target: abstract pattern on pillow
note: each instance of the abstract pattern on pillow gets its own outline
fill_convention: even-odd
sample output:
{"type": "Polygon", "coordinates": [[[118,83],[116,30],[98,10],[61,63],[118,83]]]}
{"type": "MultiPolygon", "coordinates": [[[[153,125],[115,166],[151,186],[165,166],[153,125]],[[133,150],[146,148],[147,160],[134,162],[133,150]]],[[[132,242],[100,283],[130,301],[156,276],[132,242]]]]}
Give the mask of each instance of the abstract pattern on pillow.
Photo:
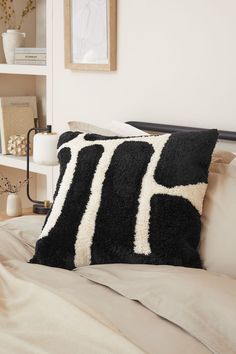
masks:
{"type": "Polygon", "coordinates": [[[35,254],[30,262],[69,269],[90,264],[119,263],[132,263],[165,264],[201,268],[201,262],[197,250],[201,226],[200,218],[204,196],[206,191],[209,165],[218,134],[216,129],[206,131],[169,134],[158,136],[148,136],[121,138],[115,137],[106,137],[93,134],[82,134],[75,132],[66,132],[59,138],[58,153],[61,169],[54,198],[53,205],[37,242],[35,254]]]}

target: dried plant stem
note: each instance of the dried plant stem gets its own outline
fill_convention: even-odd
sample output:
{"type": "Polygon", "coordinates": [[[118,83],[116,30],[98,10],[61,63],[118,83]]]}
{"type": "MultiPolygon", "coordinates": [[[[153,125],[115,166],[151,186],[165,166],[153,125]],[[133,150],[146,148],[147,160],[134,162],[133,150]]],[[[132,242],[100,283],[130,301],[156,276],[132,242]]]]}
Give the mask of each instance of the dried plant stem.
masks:
{"type": "Polygon", "coordinates": [[[26,5],[21,14],[21,16],[19,24],[17,27],[18,30],[20,30],[24,20],[26,16],[30,13],[36,8],[35,3],[35,1],[33,0],[27,0],[27,1],[26,5]]]}
{"type": "Polygon", "coordinates": [[[16,14],[14,6],[14,0],[0,0],[0,21],[3,21],[4,24],[7,29],[16,29],[20,30],[24,21],[28,14],[29,14],[34,10],[36,9],[36,0],[27,0],[23,9],[21,12],[20,18],[18,24],[16,21],[16,14]]]}
{"type": "Polygon", "coordinates": [[[9,29],[13,29],[15,26],[15,11],[12,5],[13,1],[14,0],[0,0],[0,10],[2,14],[0,14],[0,20],[2,20],[3,21],[5,26],[9,29]]]}
{"type": "Polygon", "coordinates": [[[26,179],[15,184],[12,184],[7,177],[6,177],[1,174],[0,175],[0,195],[4,194],[5,193],[18,193],[24,185],[26,185],[29,181],[30,180],[26,179]]]}

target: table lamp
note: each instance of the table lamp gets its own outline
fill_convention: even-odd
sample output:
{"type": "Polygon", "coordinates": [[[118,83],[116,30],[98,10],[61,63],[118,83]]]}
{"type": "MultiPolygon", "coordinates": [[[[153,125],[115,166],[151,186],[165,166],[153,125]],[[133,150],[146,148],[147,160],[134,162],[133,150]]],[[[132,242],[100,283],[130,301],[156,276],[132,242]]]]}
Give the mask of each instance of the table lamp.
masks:
{"type": "Polygon", "coordinates": [[[29,200],[33,203],[33,212],[37,214],[47,214],[50,209],[51,204],[49,200],[39,201],[33,199],[30,195],[30,185],[29,181],[30,175],[30,136],[32,132],[36,132],[33,139],[33,161],[36,163],[41,165],[54,166],[58,164],[57,154],[57,150],[58,134],[52,132],[52,128],[50,124],[45,128],[39,128],[35,127],[30,129],[27,134],[27,167],[26,176],[28,181],[27,186],[27,196],[29,200]]]}

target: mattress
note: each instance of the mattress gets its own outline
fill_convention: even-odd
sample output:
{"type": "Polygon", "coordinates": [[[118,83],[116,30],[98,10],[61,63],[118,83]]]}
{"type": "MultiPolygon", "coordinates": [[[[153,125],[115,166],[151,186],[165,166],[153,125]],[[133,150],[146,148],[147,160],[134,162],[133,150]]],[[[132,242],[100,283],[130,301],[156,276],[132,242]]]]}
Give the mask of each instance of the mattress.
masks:
{"type": "Polygon", "coordinates": [[[143,353],[180,354],[188,352],[192,354],[223,353],[236,353],[235,331],[236,305],[236,282],[232,278],[204,271],[167,266],[112,264],[81,267],[72,271],[27,263],[33,254],[37,237],[44,221],[44,216],[28,216],[0,222],[0,353],[35,354],[40,353],[78,353],[121,354],[143,353]]]}

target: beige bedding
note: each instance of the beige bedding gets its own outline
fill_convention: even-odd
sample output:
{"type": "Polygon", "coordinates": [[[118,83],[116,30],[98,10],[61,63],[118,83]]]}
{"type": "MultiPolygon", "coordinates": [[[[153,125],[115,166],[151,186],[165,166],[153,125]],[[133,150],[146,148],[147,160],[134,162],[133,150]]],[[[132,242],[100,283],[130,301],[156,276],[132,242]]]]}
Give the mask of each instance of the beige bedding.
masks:
{"type": "Polygon", "coordinates": [[[86,267],[70,271],[26,263],[33,254],[36,238],[43,221],[41,217],[32,216],[19,218],[0,224],[0,353],[35,354],[40,353],[93,354],[148,353],[175,354],[182,353],[201,354],[214,352],[219,353],[236,353],[236,343],[234,338],[236,311],[236,281],[226,277],[219,276],[203,271],[161,266],[135,265],[107,265],[86,267]]]}

